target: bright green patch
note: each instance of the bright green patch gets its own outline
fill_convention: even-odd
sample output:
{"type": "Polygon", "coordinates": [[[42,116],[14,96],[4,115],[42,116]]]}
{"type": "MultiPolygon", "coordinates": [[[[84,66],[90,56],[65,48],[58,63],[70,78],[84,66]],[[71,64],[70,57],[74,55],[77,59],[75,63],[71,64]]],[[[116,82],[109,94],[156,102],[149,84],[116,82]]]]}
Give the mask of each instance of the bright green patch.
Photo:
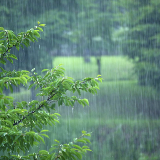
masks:
{"type": "MultiPolygon", "coordinates": [[[[101,59],[101,74],[104,80],[114,81],[115,80],[131,80],[135,79],[134,73],[132,69],[133,69],[133,65],[126,57],[120,56],[102,56],[101,59]]],[[[63,64],[65,69],[66,69],[66,75],[71,76],[72,76],[77,79],[81,79],[82,77],[97,76],[98,74],[98,69],[95,56],[90,58],[90,63],[87,63],[85,62],[83,57],[56,57],[53,62],[54,66],[56,66],[60,64],[63,64]]]]}

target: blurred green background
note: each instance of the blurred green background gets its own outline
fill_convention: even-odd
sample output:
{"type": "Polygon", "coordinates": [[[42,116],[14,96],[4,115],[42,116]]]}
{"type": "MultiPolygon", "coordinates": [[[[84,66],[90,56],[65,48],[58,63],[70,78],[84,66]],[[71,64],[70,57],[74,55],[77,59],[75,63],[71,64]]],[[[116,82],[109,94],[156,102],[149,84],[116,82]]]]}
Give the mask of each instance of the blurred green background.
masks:
{"type": "MultiPolygon", "coordinates": [[[[95,77],[100,74],[104,80],[100,84],[100,89],[97,95],[82,94],[81,98],[88,98],[90,103],[89,107],[84,108],[77,104],[73,108],[64,106],[55,108],[61,114],[60,123],[52,127],[48,126],[44,129],[50,129],[49,135],[51,139],[45,139],[47,144],[41,144],[39,148],[31,148],[32,151],[43,149],[48,149],[54,143],[54,139],[58,139],[62,143],[67,143],[81,135],[81,131],[85,130],[92,133],[90,148],[94,152],[87,153],[83,159],[86,160],[160,160],[160,141],[159,134],[160,100],[159,96],[160,88],[160,0],[44,0],[0,0],[0,26],[14,31],[15,33],[24,32],[35,26],[38,21],[46,24],[40,40],[36,43],[32,43],[30,47],[25,47],[18,52],[14,48],[11,53],[16,55],[18,59],[13,65],[9,63],[3,67],[7,70],[30,70],[34,68],[36,72],[41,73],[41,69],[55,67],[61,63],[66,70],[66,76],[72,77],[76,80],[88,77],[95,77]]],[[[29,101],[37,98],[33,88],[30,92],[22,86],[18,88],[13,87],[14,93],[15,101],[29,101]]],[[[9,90],[4,92],[9,95],[9,90]]]]}
{"type": "MultiPolygon", "coordinates": [[[[90,147],[93,152],[87,153],[83,159],[89,160],[90,159],[95,160],[99,159],[104,160],[114,160],[118,159],[120,160],[131,159],[143,160],[141,159],[150,160],[157,160],[160,158],[159,153],[160,144],[159,131],[160,127],[159,112],[159,108],[160,100],[156,90],[148,86],[140,86],[137,81],[136,77],[133,73],[133,64],[126,57],[120,56],[102,56],[102,72],[103,82],[99,84],[100,88],[97,95],[91,95],[87,93],[81,95],[81,98],[89,98],[90,106],[84,108],[77,103],[73,108],[64,106],[58,107],[57,105],[56,111],[62,115],[59,117],[60,123],[52,127],[48,126],[43,129],[49,129],[50,140],[46,138],[46,144],[41,144],[40,147],[32,149],[32,151],[36,151],[40,149],[47,149],[54,143],[54,139],[58,139],[62,143],[68,143],[74,138],[80,136],[81,131],[85,130],[92,133],[90,147]]],[[[57,57],[52,60],[55,67],[61,63],[66,70],[66,76],[73,77],[75,80],[90,76],[92,77],[96,77],[97,66],[95,57],[91,57],[91,63],[86,63],[82,57],[57,57]]],[[[30,99],[31,93],[22,89],[20,93],[14,93],[15,101],[22,100],[30,99]]]]}

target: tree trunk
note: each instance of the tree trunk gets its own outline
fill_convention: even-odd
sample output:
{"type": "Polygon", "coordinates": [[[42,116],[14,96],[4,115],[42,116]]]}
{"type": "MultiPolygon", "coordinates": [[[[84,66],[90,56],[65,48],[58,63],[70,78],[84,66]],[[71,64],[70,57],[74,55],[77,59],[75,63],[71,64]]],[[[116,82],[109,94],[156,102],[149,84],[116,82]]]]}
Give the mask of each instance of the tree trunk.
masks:
{"type": "Polygon", "coordinates": [[[98,69],[98,75],[101,75],[101,56],[97,57],[96,58],[98,69]]]}

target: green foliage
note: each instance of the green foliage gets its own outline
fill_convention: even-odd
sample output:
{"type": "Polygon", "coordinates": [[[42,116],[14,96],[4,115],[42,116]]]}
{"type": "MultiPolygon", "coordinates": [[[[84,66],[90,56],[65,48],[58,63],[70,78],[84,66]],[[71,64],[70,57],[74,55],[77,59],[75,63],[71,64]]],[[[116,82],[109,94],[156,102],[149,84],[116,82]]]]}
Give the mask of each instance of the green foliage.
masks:
{"type": "MultiPolygon", "coordinates": [[[[44,125],[55,125],[55,123],[59,122],[58,118],[61,114],[56,113],[55,107],[64,105],[72,107],[76,102],[83,106],[89,105],[88,99],[81,99],[75,96],[68,97],[66,93],[67,92],[75,93],[76,91],[80,96],[82,91],[88,92],[94,94],[98,91],[95,90],[99,89],[97,80],[101,82],[102,78],[99,77],[95,78],[85,78],[81,80],[74,81],[73,78],[64,76],[64,69],[60,65],[50,70],[48,69],[42,69],[42,75],[40,75],[34,71],[34,69],[30,72],[25,70],[15,71],[17,70],[9,71],[6,70],[1,67],[0,78],[0,151],[4,151],[5,155],[0,157],[3,159],[23,159],[39,159],[43,160],[60,159],[82,159],[82,155],[87,151],[91,151],[87,146],[79,145],[79,143],[86,144],[91,142],[84,136],[90,136],[90,134],[82,130],[82,136],[76,139],[68,144],[60,144],[60,142],[56,140],[56,144],[54,144],[49,151],[41,150],[37,153],[27,155],[27,151],[33,146],[37,145],[41,142],[45,143],[43,136],[44,137],[49,138],[47,134],[43,134],[49,130],[43,130],[44,125]],[[8,96],[4,95],[4,88],[8,89],[13,93],[13,85],[17,87],[21,84],[24,85],[30,90],[35,85],[35,89],[39,89],[39,93],[36,95],[42,97],[42,101],[33,100],[30,102],[23,101],[15,103],[13,97],[8,96]],[[30,86],[26,85],[30,83],[30,86]]],[[[13,59],[18,59],[15,55],[10,53],[11,49],[15,46],[17,50],[24,47],[24,45],[28,47],[30,44],[30,42],[35,42],[40,36],[39,32],[43,31],[42,27],[46,25],[39,22],[38,21],[38,25],[31,29],[26,32],[22,32],[16,35],[10,30],[6,30],[1,26],[0,39],[0,63],[5,65],[8,60],[13,64],[13,59]]]]}

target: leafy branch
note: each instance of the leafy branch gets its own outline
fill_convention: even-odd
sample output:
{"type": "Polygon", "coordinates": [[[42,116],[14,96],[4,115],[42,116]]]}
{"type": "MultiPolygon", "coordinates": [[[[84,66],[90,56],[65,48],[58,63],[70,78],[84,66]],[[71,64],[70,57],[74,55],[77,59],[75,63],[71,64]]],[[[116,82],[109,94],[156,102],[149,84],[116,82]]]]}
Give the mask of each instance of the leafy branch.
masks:
{"type": "Polygon", "coordinates": [[[30,42],[34,42],[38,40],[36,39],[41,37],[40,36],[39,32],[43,31],[42,27],[46,26],[44,25],[46,24],[40,24],[40,22],[38,22],[38,26],[36,26],[33,28],[32,28],[25,33],[26,32],[22,32],[20,33],[16,36],[13,31],[9,30],[6,30],[2,27],[0,27],[1,32],[0,33],[0,42],[1,40],[0,49],[0,62],[4,64],[6,64],[6,61],[3,59],[5,58],[11,62],[12,64],[13,62],[14,61],[10,58],[17,59],[16,55],[10,54],[10,50],[14,47],[16,47],[18,51],[19,50],[21,46],[23,49],[23,45],[30,46],[30,42]]]}
{"type": "MultiPolygon", "coordinates": [[[[30,154],[27,156],[20,156],[19,154],[23,152],[24,153],[29,150],[31,146],[37,145],[41,142],[45,143],[43,137],[50,138],[42,132],[47,132],[47,130],[41,130],[46,125],[55,125],[55,123],[60,122],[58,118],[61,114],[55,112],[56,106],[60,106],[64,105],[73,107],[77,101],[82,107],[86,106],[90,104],[86,98],[82,99],[78,98],[75,93],[81,94],[82,91],[89,92],[93,94],[97,93],[97,89],[99,89],[99,85],[98,81],[102,82],[102,78],[98,77],[96,78],[92,78],[88,77],[81,80],[74,81],[73,78],[65,76],[65,69],[60,65],[50,70],[48,69],[42,69],[42,75],[38,75],[34,70],[34,69],[30,72],[25,70],[17,71],[8,71],[0,67],[1,70],[0,75],[0,150],[7,154],[4,156],[0,156],[0,158],[8,160],[13,159],[31,159],[29,158],[47,160],[66,159],[82,159],[82,155],[86,152],[91,150],[86,146],[81,146],[75,143],[82,143],[86,144],[91,142],[83,136],[90,136],[90,134],[82,130],[82,136],[67,144],[60,145],[58,140],[55,142],[59,144],[54,144],[49,151],[41,150],[37,153],[30,154]],[[23,101],[21,102],[14,102],[13,97],[4,95],[4,88],[8,89],[13,93],[13,85],[16,86],[20,85],[21,83],[30,90],[33,86],[37,89],[39,89],[39,93],[36,95],[45,98],[41,101],[33,100],[30,102],[23,101]],[[73,96],[69,97],[66,92],[71,92],[73,96]],[[19,155],[11,155],[16,152],[19,155]]],[[[30,42],[34,42],[37,38],[41,38],[39,32],[44,30],[40,27],[46,26],[38,21],[38,26],[33,28],[29,30],[25,33],[24,32],[20,33],[16,36],[12,31],[8,30],[4,30],[4,28],[0,27],[0,63],[5,64],[7,60],[13,63],[13,59],[17,59],[16,55],[10,54],[10,50],[14,47],[18,49],[24,45],[29,46],[30,42]]]]}
{"type": "MultiPolygon", "coordinates": [[[[91,78],[86,78],[82,81],[77,81],[75,82],[69,78],[64,78],[64,73],[62,67],[60,67],[60,66],[55,68],[50,71],[47,70],[47,72],[44,77],[41,76],[36,74],[35,72],[35,76],[33,76],[30,78],[30,82],[32,80],[35,82],[29,86],[29,89],[35,85],[39,84],[38,85],[41,89],[41,93],[40,93],[37,95],[44,96],[48,96],[47,100],[39,104],[37,108],[28,113],[29,114],[25,116],[21,119],[13,124],[13,125],[17,125],[20,123],[29,116],[34,113],[41,109],[43,107],[48,107],[50,101],[54,100],[55,102],[57,101],[60,107],[64,102],[66,106],[73,106],[76,101],[80,104],[84,106],[89,105],[89,103],[87,99],[79,99],[75,96],[70,97],[72,98],[66,97],[64,97],[63,94],[65,95],[66,91],[70,91],[74,93],[76,90],[80,95],[80,90],[83,90],[88,91],[94,94],[98,88],[98,84],[95,79],[91,78]],[[62,74],[57,74],[60,73],[62,74]]],[[[98,78],[99,81],[101,81],[101,78],[98,78]]]]}

